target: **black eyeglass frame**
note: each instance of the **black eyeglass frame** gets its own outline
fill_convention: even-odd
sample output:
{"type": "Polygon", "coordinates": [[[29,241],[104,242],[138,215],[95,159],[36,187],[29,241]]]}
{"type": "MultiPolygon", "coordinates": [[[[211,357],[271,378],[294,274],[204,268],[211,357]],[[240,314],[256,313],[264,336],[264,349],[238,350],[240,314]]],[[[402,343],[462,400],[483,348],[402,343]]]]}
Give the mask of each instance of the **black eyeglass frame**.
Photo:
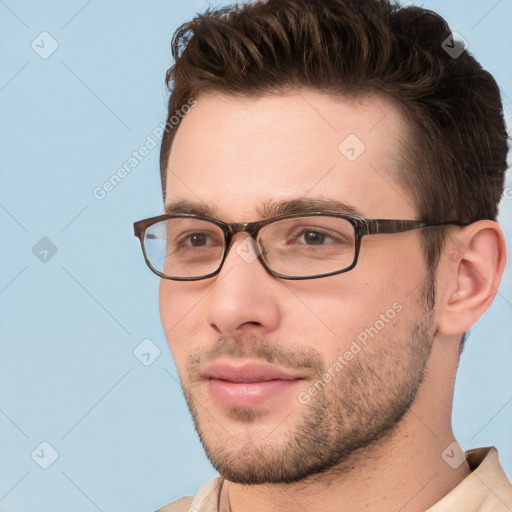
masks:
{"type": "Polygon", "coordinates": [[[138,221],[133,224],[135,236],[139,239],[146,263],[151,270],[161,278],[179,281],[196,281],[213,277],[219,273],[229,252],[234,235],[241,232],[247,232],[256,242],[260,230],[267,225],[283,220],[295,218],[320,216],[340,218],[348,221],[353,226],[355,235],[354,259],[350,265],[340,270],[327,273],[309,276],[290,276],[276,272],[269,268],[260,251],[257,257],[264,268],[275,277],[288,280],[300,280],[321,278],[339,274],[349,271],[355,267],[359,256],[361,240],[363,236],[375,234],[388,234],[399,233],[428,227],[449,226],[447,225],[465,226],[469,224],[456,221],[449,221],[431,224],[424,221],[391,219],[369,219],[350,215],[328,212],[317,212],[300,213],[278,216],[259,221],[242,223],[227,223],[211,217],[193,214],[166,214],[138,221]],[[218,267],[215,271],[203,276],[191,277],[185,277],[167,276],[153,267],[146,253],[144,241],[146,230],[154,224],[174,218],[192,218],[213,223],[222,229],[225,239],[225,243],[223,255],[218,267]]]}

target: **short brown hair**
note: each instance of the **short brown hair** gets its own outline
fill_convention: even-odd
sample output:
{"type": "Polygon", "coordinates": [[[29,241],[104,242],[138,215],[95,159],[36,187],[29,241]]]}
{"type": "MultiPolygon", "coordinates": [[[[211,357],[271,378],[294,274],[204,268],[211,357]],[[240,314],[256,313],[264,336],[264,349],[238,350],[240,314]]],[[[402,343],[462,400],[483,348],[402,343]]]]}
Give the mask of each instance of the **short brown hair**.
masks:
{"type": "MultiPolygon", "coordinates": [[[[408,121],[410,133],[401,143],[400,159],[397,163],[398,177],[410,191],[415,202],[418,218],[431,223],[452,220],[469,223],[482,219],[496,219],[507,166],[508,141],[499,89],[493,77],[466,51],[454,58],[442,46],[452,33],[444,18],[431,11],[417,7],[403,7],[388,0],[268,0],[207,11],[180,27],[173,37],[174,65],[167,71],[166,82],[171,91],[168,122],[175,111],[190,100],[211,91],[234,95],[255,96],[304,87],[351,99],[377,93],[391,98],[408,121]]],[[[427,264],[430,270],[436,269],[444,238],[443,231],[425,229],[422,240],[427,264]]],[[[165,131],[161,149],[161,179],[165,198],[166,172],[171,145],[179,124],[165,131]]]]}

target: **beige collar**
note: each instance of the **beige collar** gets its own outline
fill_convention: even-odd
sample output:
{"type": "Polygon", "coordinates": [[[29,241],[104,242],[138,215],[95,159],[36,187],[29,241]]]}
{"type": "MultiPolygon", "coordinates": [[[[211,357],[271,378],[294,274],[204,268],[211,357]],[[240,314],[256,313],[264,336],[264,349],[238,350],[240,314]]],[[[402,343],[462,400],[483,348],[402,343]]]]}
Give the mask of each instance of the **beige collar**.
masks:
{"type": "MultiPolygon", "coordinates": [[[[467,459],[472,471],[464,480],[438,502],[425,512],[512,512],[512,487],[499,462],[497,450],[493,447],[469,450],[467,459]]],[[[223,478],[217,477],[201,488],[193,500],[190,509],[196,512],[230,512],[229,501],[223,478]]]]}

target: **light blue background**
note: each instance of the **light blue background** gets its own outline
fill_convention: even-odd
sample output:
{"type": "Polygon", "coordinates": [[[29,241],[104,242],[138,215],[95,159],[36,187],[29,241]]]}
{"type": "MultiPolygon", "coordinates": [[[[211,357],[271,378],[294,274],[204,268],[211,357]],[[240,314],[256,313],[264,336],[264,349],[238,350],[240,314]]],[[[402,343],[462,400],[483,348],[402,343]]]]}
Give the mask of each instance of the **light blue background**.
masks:
{"type": "MultiPolygon", "coordinates": [[[[132,236],[132,222],[162,212],[157,149],[153,150],[103,201],[93,198],[93,189],[103,184],[166,118],[165,70],[171,65],[170,39],[176,27],[208,6],[206,0],[101,1],[69,1],[0,0],[0,23],[2,62],[0,70],[1,148],[0,219],[2,228],[0,281],[1,323],[0,472],[0,511],[124,511],[150,511],[187,493],[193,493],[216,474],[202,453],[184,402],[160,323],[157,296],[158,279],[145,267],[137,240],[132,236]],[[42,59],[30,46],[42,31],[48,31],[60,46],[48,59],[42,59]],[[58,459],[45,471],[30,456],[43,440],[58,450],[58,459]],[[133,355],[134,348],[149,337],[162,354],[147,368],[133,355]],[[59,250],[46,264],[36,258],[31,249],[42,237],[48,237],[59,250]]],[[[489,312],[473,330],[462,358],[454,405],[454,429],[463,447],[496,445],[508,475],[512,477],[512,345],[510,341],[512,306],[512,271],[509,263],[500,291],[489,312]]],[[[468,42],[473,53],[496,78],[502,88],[509,122],[512,117],[512,69],[510,65],[512,1],[426,0],[425,6],[441,13],[468,42]]],[[[502,202],[500,218],[510,242],[512,229],[512,181],[508,179],[508,198],[502,202]]]]}

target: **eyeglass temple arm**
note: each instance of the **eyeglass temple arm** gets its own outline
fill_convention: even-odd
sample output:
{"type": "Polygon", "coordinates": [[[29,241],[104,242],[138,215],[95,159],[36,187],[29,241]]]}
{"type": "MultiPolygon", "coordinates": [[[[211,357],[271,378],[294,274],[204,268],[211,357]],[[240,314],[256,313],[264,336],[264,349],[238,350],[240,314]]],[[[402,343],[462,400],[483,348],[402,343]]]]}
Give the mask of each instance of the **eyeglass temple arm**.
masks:
{"type": "Polygon", "coordinates": [[[444,226],[453,225],[463,226],[468,225],[457,221],[450,221],[439,223],[429,223],[421,221],[402,220],[382,219],[365,219],[365,225],[362,229],[365,234],[394,233],[403,232],[426,227],[444,226]]]}

